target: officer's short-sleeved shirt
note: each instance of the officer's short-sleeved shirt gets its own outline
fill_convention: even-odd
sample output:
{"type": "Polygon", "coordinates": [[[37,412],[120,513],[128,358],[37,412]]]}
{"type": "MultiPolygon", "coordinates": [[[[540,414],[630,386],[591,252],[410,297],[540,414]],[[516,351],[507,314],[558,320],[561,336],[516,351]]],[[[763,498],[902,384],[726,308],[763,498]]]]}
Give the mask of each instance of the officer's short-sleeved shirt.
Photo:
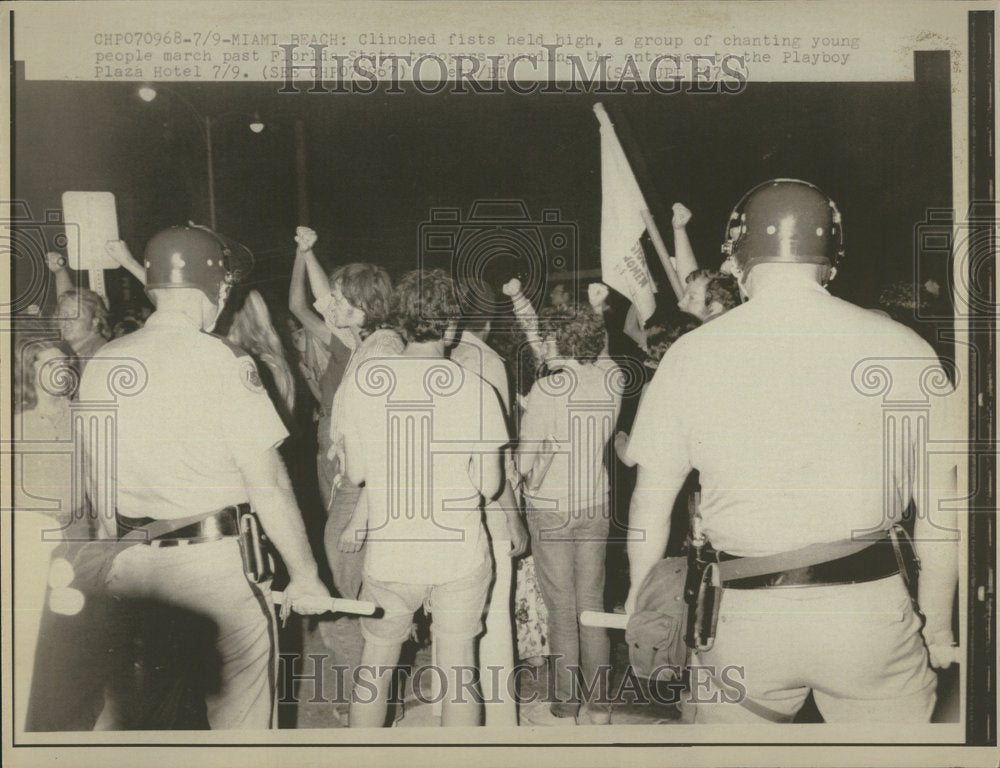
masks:
{"type": "Polygon", "coordinates": [[[887,528],[905,508],[919,482],[921,445],[943,437],[953,423],[953,391],[932,348],[905,326],[831,296],[819,285],[795,278],[768,287],[750,301],[677,340],[664,357],[640,405],[627,455],[668,483],[681,480],[692,467],[699,470],[702,491],[700,511],[705,534],[716,548],[742,557],[773,554],[812,544],[849,539],[857,533],[887,528]]]}
{"type": "Polygon", "coordinates": [[[263,387],[254,360],[235,345],[203,331],[181,313],[156,311],[142,329],[103,346],[86,370],[80,385],[80,402],[85,408],[111,402],[118,437],[114,462],[118,513],[130,517],[177,518],[249,501],[239,466],[245,462],[278,445],[289,435],[263,387]],[[137,378],[131,381],[121,376],[131,368],[137,378]]]}

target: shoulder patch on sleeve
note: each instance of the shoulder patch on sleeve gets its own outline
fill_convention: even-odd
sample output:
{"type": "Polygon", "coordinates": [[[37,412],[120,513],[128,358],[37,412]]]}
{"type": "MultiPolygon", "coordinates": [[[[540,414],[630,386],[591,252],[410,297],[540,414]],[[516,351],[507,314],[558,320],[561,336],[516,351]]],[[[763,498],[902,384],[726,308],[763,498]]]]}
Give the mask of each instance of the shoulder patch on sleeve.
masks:
{"type": "Polygon", "coordinates": [[[244,386],[252,392],[259,393],[265,391],[255,364],[251,357],[247,356],[239,363],[239,373],[240,379],[244,386]]]}
{"type": "Polygon", "coordinates": [[[245,357],[250,357],[248,352],[247,352],[241,347],[223,336],[203,331],[202,332],[203,334],[218,341],[226,347],[236,358],[245,357]]]}

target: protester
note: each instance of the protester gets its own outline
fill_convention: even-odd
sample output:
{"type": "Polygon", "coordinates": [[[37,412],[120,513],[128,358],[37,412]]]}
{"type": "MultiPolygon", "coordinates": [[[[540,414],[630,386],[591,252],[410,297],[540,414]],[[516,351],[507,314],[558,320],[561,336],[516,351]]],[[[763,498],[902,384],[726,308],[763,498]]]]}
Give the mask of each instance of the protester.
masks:
{"type": "Polygon", "coordinates": [[[108,310],[103,298],[92,290],[83,287],[75,288],[70,277],[65,257],[56,252],[48,252],[46,256],[46,264],[54,276],[57,299],[55,316],[59,321],[64,340],[70,345],[80,361],[81,369],[85,367],[90,358],[112,335],[108,310]]]}
{"type": "MultiPolygon", "coordinates": [[[[669,318],[664,315],[654,315],[646,325],[645,334],[648,355],[644,365],[650,372],[650,379],[668,349],[682,336],[700,326],[703,322],[697,317],[684,312],[680,312],[669,318]]],[[[614,447],[618,459],[628,467],[635,466],[635,462],[627,457],[629,434],[624,431],[618,431],[615,437],[614,447]]],[[[641,408],[642,400],[649,387],[649,381],[645,382],[640,395],[638,407],[641,408]]]]}
{"type": "Polygon", "coordinates": [[[606,630],[579,625],[578,616],[583,610],[603,610],[606,542],[610,524],[609,493],[606,454],[620,407],[621,393],[613,382],[612,370],[598,358],[607,341],[602,317],[590,307],[542,312],[543,341],[555,351],[548,364],[555,372],[536,383],[526,399],[518,452],[519,467],[527,482],[528,521],[539,584],[548,612],[550,650],[554,654],[555,702],[542,701],[528,708],[524,718],[534,724],[609,723],[610,710],[599,698],[608,685],[609,642],[606,630]],[[582,700],[577,675],[597,694],[582,700]]]}
{"type": "Polygon", "coordinates": [[[249,353],[258,365],[266,374],[262,379],[272,401],[286,426],[291,428],[294,422],[293,415],[295,403],[295,381],[288,363],[284,348],[271,321],[270,313],[264,300],[258,291],[252,289],[244,295],[242,304],[236,306],[226,335],[229,340],[249,353]]]}
{"type": "Polygon", "coordinates": [[[704,323],[711,320],[734,308],[740,304],[740,296],[737,281],[730,275],[707,269],[698,269],[685,277],[685,292],[678,302],[679,310],[695,316],[704,323]]]}
{"type": "Polygon", "coordinates": [[[319,404],[323,399],[320,381],[329,363],[329,354],[292,313],[286,319],[286,329],[294,351],[296,363],[303,380],[306,384],[316,404],[316,410],[314,414],[314,421],[320,417],[319,404]]]}
{"type": "Polygon", "coordinates": [[[102,702],[103,677],[95,673],[103,646],[94,639],[102,634],[92,615],[81,614],[81,607],[91,599],[61,580],[49,589],[51,567],[66,571],[70,564],[65,560],[67,547],[92,538],[91,521],[85,497],[74,493],[73,439],[71,401],[79,383],[79,368],[74,352],[65,341],[26,338],[15,346],[13,393],[14,480],[12,488],[15,512],[11,521],[15,550],[18,554],[13,585],[15,604],[20,608],[14,621],[18,638],[14,660],[19,673],[16,681],[19,700],[26,703],[21,711],[21,725],[31,731],[92,729],[102,702]],[[75,674],[86,665],[68,688],[62,676],[71,669],[75,674]]]}
{"type": "MultiPolygon", "coordinates": [[[[480,665],[490,673],[481,676],[486,710],[486,725],[513,726],[517,724],[516,707],[513,696],[509,695],[509,677],[514,667],[514,644],[511,611],[512,559],[525,554],[528,542],[528,534],[521,517],[512,477],[507,477],[498,501],[486,505],[485,520],[490,537],[494,564],[494,577],[489,599],[485,633],[480,641],[479,653],[480,665]]],[[[499,310],[496,292],[482,280],[470,280],[460,284],[461,311],[456,342],[447,349],[448,357],[481,380],[481,397],[484,401],[499,398],[505,420],[510,425],[510,407],[509,376],[503,360],[486,342],[494,320],[498,318],[499,310]]]]}
{"type": "Polygon", "coordinates": [[[134,315],[129,313],[120,317],[114,324],[112,331],[112,338],[116,339],[138,330],[143,326],[144,322],[134,315]]]}
{"type": "Polygon", "coordinates": [[[307,382],[314,381],[318,407],[317,440],[317,465],[320,492],[324,508],[328,509],[332,496],[335,468],[327,455],[329,448],[330,421],[334,396],[355,345],[354,339],[348,330],[336,327],[313,308],[308,297],[311,290],[317,300],[329,295],[329,281],[312,250],[318,238],[314,231],[305,227],[298,227],[295,234],[296,249],[289,289],[289,309],[293,318],[300,324],[305,336],[301,343],[302,358],[299,365],[305,364],[309,368],[304,374],[307,382]]]}
{"type": "Polygon", "coordinates": [[[365,642],[358,682],[375,695],[352,700],[350,727],[384,726],[392,668],[398,662],[403,641],[409,637],[414,612],[425,604],[430,610],[438,663],[444,677],[443,726],[477,725],[480,721],[480,705],[469,693],[468,672],[475,666],[475,637],[483,631],[482,617],[493,572],[488,539],[481,518],[480,495],[488,501],[499,495],[503,479],[502,448],[510,441],[499,400],[482,397],[482,382],[444,357],[460,313],[451,279],[439,269],[406,273],[393,295],[393,312],[407,346],[399,355],[376,358],[357,370],[358,385],[344,390],[342,431],[346,445],[346,470],[352,484],[366,483],[368,504],[367,525],[360,529],[368,550],[362,596],[384,608],[383,618],[361,619],[365,642]]]}
{"type": "MultiPolygon", "coordinates": [[[[512,303],[497,303],[498,311],[503,320],[491,325],[487,339],[489,344],[504,360],[508,376],[509,390],[512,394],[509,414],[513,441],[512,448],[516,448],[523,412],[522,401],[531,389],[540,370],[541,363],[514,313],[512,303]]],[[[516,630],[516,645],[518,658],[534,666],[540,666],[548,653],[546,609],[538,589],[533,555],[529,554],[517,559],[515,576],[513,618],[516,630]]],[[[523,507],[519,477],[515,467],[507,470],[508,480],[514,484],[519,507],[523,507]]]]}
{"type": "MultiPolygon", "coordinates": [[[[369,264],[353,263],[337,268],[329,278],[324,275],[312,251],[316,233],[302,227],[298,234],[299,251],[295,260],[307,271],[324,327],[336,329],[329,337],[330,365],[321,382],[324,394],[324,410],[329,396],[329,417],[321,418],[319,426],[319,446],[327,449],[319,464],[321,489],[329,488],[324,545],[335,588],[343,598],[356,599],[360,593],[364,560],[363,537],[357,537],[349,527],[354,514],[365,515],[365,490],[349,480],[344,471],[345,438],[343,429],[348,415],[344,404],[345,392],[357,386],[358,369],[365,361],[398,354],[403,348],[403,343],[396,331],[389,328],[392,288],[388,273],[382,268],[369,264]],[[350,353],[346,360],[333,340],[345,334],[350,343],[350,353]]],[[[338,696],[337,713],[342,722],[347,720],[351,685],[360,660],[363,641],[357,617],[344,615],[321,621],[320,631],[342,680],[338,696]]],[[[300,319],[309,317],[298,306],[300,319]]],[[[309,329],[315,326],[315,321],[307,320],[309,329]]]]}

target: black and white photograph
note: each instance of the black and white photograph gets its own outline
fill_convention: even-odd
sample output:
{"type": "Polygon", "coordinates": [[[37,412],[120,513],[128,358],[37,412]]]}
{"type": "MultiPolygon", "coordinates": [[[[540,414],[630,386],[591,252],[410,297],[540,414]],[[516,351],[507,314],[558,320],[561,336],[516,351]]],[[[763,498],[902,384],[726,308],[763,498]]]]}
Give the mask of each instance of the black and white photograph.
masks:
{"type": "Polygon", "coordinates": [[[996,765],[996,382],[995,13],[992,2],[355,2],[96,2],[2,3],[6,59],[3,198],[2,496],[3,756],[9,765],[206,764],[511,765],[996,765]]]}

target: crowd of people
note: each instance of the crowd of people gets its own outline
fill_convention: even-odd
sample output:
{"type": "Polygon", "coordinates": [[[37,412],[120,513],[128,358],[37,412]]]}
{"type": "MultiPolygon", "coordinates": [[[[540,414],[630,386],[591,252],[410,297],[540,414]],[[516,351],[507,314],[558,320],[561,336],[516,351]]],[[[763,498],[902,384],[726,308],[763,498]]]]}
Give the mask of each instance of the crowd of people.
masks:
{"type": "MultiPolygon", "coordinates": [[[[442,671],[442,725],[610,724],[612,655],[608,629],[581,623],[581,612],[633,611],[638,587],[668,546],[671,510],[691,469],[699,470],[706,528],[716,549],[742,559],[773,553],[739,538],[745,528],[776,517],[758,510],[766,496],[781,509],[788,507],[787,474],[771,472],[767,426],[721,405],[721,389],[741,386],[726,367],[749,342],[759,357],[738,372],[749,379],[780,369],[788,305],[768,299],[785,291],[803,323],[822,323],[805,296],[831,279],[837,258],[729,259],[725,270],[678,266],[685,292],[638,325],[604,283],[552,282],[545,303],[526,295],[519,275],[459,280],[439,269],[413,270],[395,278],[378,264],[338,262],[328,271],[316,255],[317,233],[298,228],[286,307],[269,307],[260,292],[229,286],[225,244],[217,245],[208,230],[190,227],[169,230],[170,248],[153,238],[140,264],[122,242],[109,243],[109,254],[146,286],[156,312],[122,311],[113,321],[101,296],[72,284],[64,258],[51,254],[62,340],[26,341],[15,374],[18,440],[71,440],[71,400],[95,398],[110,360],[133,357],[145,366],[150,384],[133,400],[120,403],[117,508],[108,511],[63,488],[59,526],[66,539],[118,538],[166,518],[187,523],[156,537],[199,545],[136,547],[118,556],[106,583],[120,600],[154,599],[215,618],[221,682],[205,694],[211,728],[272,727],[276,641],[267,582],[242,571],[211,570],[250,515],[258,521],[289,574],[284,610],[318,615],[318,630],[341,680],[330,723],[368,728],[389,725],[395,669],[421,609],[429,616],[435,663],[442,671]],[[277,449],[287,436],[305,433],[315,447],[315,470],[290,472],[315,486],[325,522],[321,541],[307,541],[302,488],[292,488],[283,465],[307,460],[277,449]],[[515,671],[520,663],[550,664],[551,697],[518,708],[515,671]],[[628,542],[630,583],[609,583],[609,535],[640,523],[646,543],[628,542]],[[743,445],[758,441],[746,456],[774,486],[725,474],[743,445]],[[326,612],[328,595],[376,605],[373,616],[326,612]],[[234,512],[211,519],[219,537],[182,513],[234,512]],[[623,500],[619,485],[637,465],[636,489],[623,500]],[[181,383],[175,367],[205,370],[181,383]],[[744,522],[729,523],[732,502],[741,508],[744,522]],[[288,316],[280,334],[272,318],[288,316]]],[[[793,716],[808,689],[822,690],[826,715],[843,718],[846,704],[819,684],[750,675],[750,698],[793,716]]],[[[67,727],[135,727],[114,684],[96,680],[91,701],[67,727]]],[[[50,487],[58,471],[42,457],[24,455],[23,488],[50,487]]],[[[933,678],[925,663],[905,692],[918,719],[924,715],[933,678]]],[[[909,648],[900,664],[912,672],[920,632],[907,623],[885,641],[909,648]]],[[[848,537],[835,509],[813,497],[800,502],[826,514],[826,542],[848,537]]],[[[799,417],[797,375],[760,397],[785,397],[787,420],[799,417]]],[[[782,552],[814,543],[808,534],[788,535],[778,522],[768,534],[782,552]]],[[[715,649],[720,665],[752,655],[727,636],[715,649]]],[[[865,334],[897,333],[869,313],[847,318],[865,334]]],[[[689,249],[684,228],[691,212],[675,207],[675,242],[689,249]]],[[[702,709],[705,720],[725,720],[732,706],[702,709]]],[[[50,729],[40,705],[28,713],[33,728],[50,729]]],[[[748,602],[743,611],[786,611],[788,606],[748,602]]],[[[884,701],[902,695],[879,677],[884,701]]],[[[827,451],[816,428],[809,451],[827,451]]],[[[752,620],[740,631],[755,637],[752,620]]]]}

